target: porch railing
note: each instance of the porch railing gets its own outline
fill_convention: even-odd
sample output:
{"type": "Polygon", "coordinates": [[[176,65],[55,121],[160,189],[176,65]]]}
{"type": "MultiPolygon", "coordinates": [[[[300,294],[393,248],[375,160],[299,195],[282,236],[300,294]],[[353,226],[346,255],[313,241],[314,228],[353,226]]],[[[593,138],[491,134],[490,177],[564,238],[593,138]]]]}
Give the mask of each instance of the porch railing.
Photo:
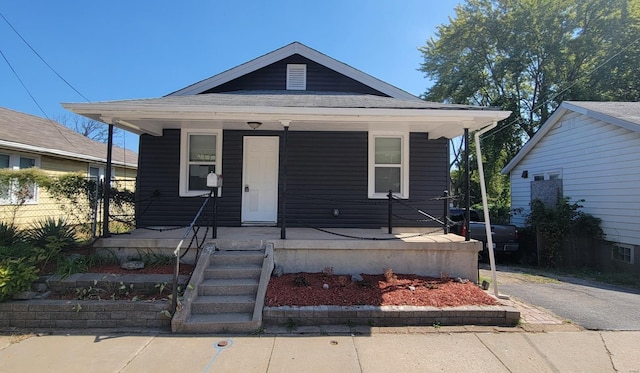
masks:
{"type": "MultiPolygon", "coordinates": [[[[387,205],[387,218],[388,234],[393,234],[394,221],[399,220],[409,221],[413,223],[423,223],[434,222],[441,226],[445,234],[449,233],[452,221],[449,218],[449,205],[451,200],[457,198],[449,195],[448,191],[444,191],[442,195],[426,200],[417,200],[407,201],[397,197],[390,189],[386,200],[365,201],[359,200],[351,200],[337,199],[334,197],[326,197],[315,195],[307,195],[287,193],[287,196],[295,198],[316,199],[353,205],[387,205]],[[424,211],[423,207],[425,203],[432,203],[435,201],[442,201],[442,216],[434,216],[424,211]],[[410,211],[415,214],[419,215],[419,219],[399,215],[394,205],[399,205],[403,207],[402,212],[410,211]]],[[[394,238],[373,238],[349,236],[344,234],[332,232],[312,225],[288,215],[283,210],[282,215],[282,223],[281,227],[286,227],[287,220],[292,220],[301,225],[321,231],[339,236],[357,239],[370,239],[374,240],[389,239],[396,239],[394,238]]],[[[339,209],[334,209],[334,215],[337,210],[339,215],[339,209]]],[[[425,235],[424,233],[415,236],[425,235]]]]}
{"type": "Polygon", "coordinates": [[[180,268],[180,261],[192,246],[195,240],[197,250],[200,250],[205,242],[209,228],[209,224],[205,224],[205,231],[201,241],[199,240],[198,235],[200,228],[196,223],[202,214],[210,199],[212,199],[213,191],[208,194],[208,195],[203,202],[200,208],[193,219],[190,224],[186,229],[174,252],[175,260],[175,265],[173,277],[171,305],[170,310],[172,315],[174,314],[177,308],[178,296],[178,280],[180,268]],[[184,243],[191,233],[192,236],[183,254],[180,254],[184,243]]]}

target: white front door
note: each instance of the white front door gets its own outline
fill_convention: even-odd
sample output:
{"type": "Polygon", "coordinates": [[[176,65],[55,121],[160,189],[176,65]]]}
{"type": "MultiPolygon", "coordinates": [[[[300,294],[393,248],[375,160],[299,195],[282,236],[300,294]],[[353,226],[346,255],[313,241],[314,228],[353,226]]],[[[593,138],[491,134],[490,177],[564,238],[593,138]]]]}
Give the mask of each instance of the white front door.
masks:
{"type": "Polygon", "coordinates": [[[242,203],[242,224],[267,224],[272,225],[277,223],[278,201],[278,175],[279,153],[279,137],[265,136],[245,136],[243,142],[243,180],[242,203]]]}

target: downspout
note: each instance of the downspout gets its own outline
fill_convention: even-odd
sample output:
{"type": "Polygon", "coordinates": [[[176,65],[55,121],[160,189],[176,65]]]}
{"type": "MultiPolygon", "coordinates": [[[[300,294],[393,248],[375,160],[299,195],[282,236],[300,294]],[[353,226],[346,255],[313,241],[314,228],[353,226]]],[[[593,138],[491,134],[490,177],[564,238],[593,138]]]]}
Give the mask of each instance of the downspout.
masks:
{"type": "Polygon", "coordinates": [[[470,241],[470,168],[470,164],[469,160],[470,156],[469,149],[469,129],[465,127],[464,131],[465,151],[465,211],[463,224],[465,229],[465,241],[470,241]]]}
{"type": "Polygon", "coordinates": [[[489,254],[494,294],[497,298],[508,298],[499,294],[498,289],[495,262],[495,258],[493,246],[493,239],[491,233],[491,226],[489,214],[483,165],[480,141],[480,136],[489,131],[497,126],[497,121],[475,132],[474,136],[480,184],[483,207],[485,225],[485,229],[487,240],[487,247],[489,254]]]}

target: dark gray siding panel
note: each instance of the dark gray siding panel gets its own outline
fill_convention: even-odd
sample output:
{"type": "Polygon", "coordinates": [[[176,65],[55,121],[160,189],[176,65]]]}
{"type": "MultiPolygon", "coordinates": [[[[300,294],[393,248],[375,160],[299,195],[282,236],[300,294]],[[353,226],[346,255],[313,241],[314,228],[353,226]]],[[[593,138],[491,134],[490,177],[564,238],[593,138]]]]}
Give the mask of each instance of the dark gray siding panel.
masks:
{"type": "MultiPolygon", "coordinates": [[[[367,198],[368,171],[368,134],[364,132],[302,132],[290,131],[288,140],[287,195],[287,227],[309,226],[329,228],[342,227],[378,228],[387,225],[387,200],[371,200],[367,198]],[[332,213],[337,208],[341,213],[335,218],[332,213]]],[[[202,203],[202,198],[178,198],[180,130],[165,130],[162,137],[143,135],[140,140],[140,162],[138,184],[138,226],[181,226],[188,225],[202,203]]],[[[442,201],[431,201],[447,188],[448,176],[447,140],[429,140],[425,133],[412,133],[410,137],[410,200],[394,204],[395,226],[410,226],[435,225],[415,222],[424,217],[415,212],[415,207],[435,216],[441,215],[443,208],[442,201]]],[[[270,131],[223,131],[223,170],[224,180],[222,197],[218,199],[219,226],[241,226],[241,217],[243,136],[280,136],[281,163],[283,158],[283,133],[270,131]]],[[[279,179],[284,180],[281,167],[279,179]]]]}
{"type": "Polygon", "coordinates": [[[216,93],[246,90],[286,90],[286,72],[287,64],[307,64],[307,91],[320,91],[347,92],[369,94],[381,96],[388,96],[351,78],[345,76],[337,72],[303,57],[299,55],[294,55],[216,87],[203,93],[216,93]]]}
{"type": "MultiPolygon", "coordinates": [[[[292,132],[290,136],[287,187],[287,226],[344,227],[378,228],[387,225],[387,200],[371,200],[367,198],[368,190],[368,134],[364,132],[292,132]],[[332,215],[333,209],[337,209],[341,212],[337,218],[332,215]]],[[[441,195],[447,187],[448,178],[447,174],[448,160],[446,149],[448,140],[428,140],[427,133],[412,133],[410,137],[410,199],[394,204],[394,226],[436,226],[436,223],[417,222],[426,218],[415,210],[423,210],[432,216],[441,217],[443,209],[443,202],[431,200],[441,195]]]]}

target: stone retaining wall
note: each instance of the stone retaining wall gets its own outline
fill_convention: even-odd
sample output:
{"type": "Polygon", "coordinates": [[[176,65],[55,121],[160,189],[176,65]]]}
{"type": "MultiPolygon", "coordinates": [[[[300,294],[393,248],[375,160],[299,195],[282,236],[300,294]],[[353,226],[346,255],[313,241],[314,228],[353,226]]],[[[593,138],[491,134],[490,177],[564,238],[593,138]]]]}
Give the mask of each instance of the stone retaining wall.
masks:
{"type": "Polygon", "coordinates": [[[14,328],[29,329],[33,328],[54,329],[124,328],[170,328],[170,319],[164,311],[170,308],[170,301],[139,302],[125,301],[85,300],[80,301],[70,300],[43,300],[10,301],[0,303],[0,328],[14,328]]]}
{"type": "Polygon", "coordinates": [[[423,326],[438,325],[443,326],[466,325],[517,326],[521,313],[512,307],[502,306],[469,306],[442,308],[409,306],[354,306],[350,307],[336,306],[318,306],[296,307],[285,306],[281,307],[265,307],[263,313],[263,323],[274,325],[298,326],[339,324],[352,325],[385,326],[423,326]]]}

